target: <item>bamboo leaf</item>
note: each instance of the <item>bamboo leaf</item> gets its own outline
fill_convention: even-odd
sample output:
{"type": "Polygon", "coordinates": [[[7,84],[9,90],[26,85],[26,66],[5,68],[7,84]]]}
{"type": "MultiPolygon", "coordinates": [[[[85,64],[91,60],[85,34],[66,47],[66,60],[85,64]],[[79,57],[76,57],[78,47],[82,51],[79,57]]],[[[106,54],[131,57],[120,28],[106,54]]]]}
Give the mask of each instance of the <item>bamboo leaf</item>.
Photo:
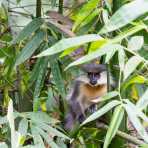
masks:
{"type": "Polygon", "coordinates": [[[53,125],[57,123],[59,123],[59,121],[53,118],[49,117],[50,116],[43,112],[29,112],[27,113],[26,114],[27,118],[30,118],[32,122],[36,123],[36,122],[40,123],[44,122],[43,123],[53,124],[53,125]]]}
{"type": "Polygon", "coordinates": [[[105,63],[108,63],[109,61],[113,56],[117,50],[121,50],[118,48],[112,48],[112,50],[111,48],[107,54],[106,53],[105,63]]]}
{"type": "Polygon", "coordinates": [[[50,64],[51,70],[53,77],[53,79],[55,82],[59,92],[61,95],[62,97],[63,95],[63,99],[66,95],[64,81],[63,76],[62,78],[61,72],[58,61],[56,60],[50,60],[50,64]]]}
{"type": "Polygon", "coordinates": [[[133,110],[132,109],[132,108],[125,104],[124,107],[126,110],[129,118],[131,122],[137,131],[140,136],[144,139],[144,141],[148,143],[148,135],[145,129],[142,125],[140,121],[133,110]]]}
{"type": "Polygon", "coordinates": [[[118,52],[118,56],[119,64],[121,71],[124,71],[125,59],[125,53],[124,49],[119,49],[118,52]]]}
{"type": "Polygon", "coordinates": [[[8,116],[3,116],[5,117],[0,117],[0,124],[4,124],[8,122],[7,117],[8,116]]]}
{"type": "Polygon", "coordinates": [[[71,38],[63,39],[51,47],[42,52],[38,55],[36,57],[48,56],[56,54],[65,50],[66,49],[77,46],[82,45],[89,42],[96,41],[101,39],[103,38],[98,35],[94,34],[88,34],[90,35],[85,35],[71,38]]]}
{"type": "Polygon", "coordinates": [[[123,106],[121,105],[119,106],[117,106],[114,111],[113,116],[110,123],[109,128],[107,132],[103,148],[107,148],[111,141],[114,137],[120,125],[123,118],[124,113],[123,106]]]}
{"type": "Polygon", "coordinates": [[[142,48],[144,41],[144,40],[143,36],[135,36],[131,38],[128,43],[128,47],[126,47],[130,50],[140,50],[142,48]]]}
{"type": "Polygon", "coordinates": [[[126,64],[124,70],[124,80],[131,74],[142,61],[142,58],[141,58],[137,56],[134,56],[130,58],[126,64]]]}
{"type": "Polygon", "coordinates": [[[40,66],[39,69],[39,71],[35,85],[35,88],[33,96],[33,107],[34,111],[37,111],[39,107],[40,100],[39,97],[41,89],[43,85],[44,80],[46,75],[45,75],[47,68],[49,59],[48,61],[48,57],[44,58],[42,58],[42,60],[39,66],[40,66]]]}
{"type": "Polygon", "coordinates": [[[131,2],[122,6],[122,7],[118,9],[120,10],[117,10],[107,23],[100,31],[99,33],[102,34],[113,31],[122,27],[126,25],[147,12],[148,12],[148,1],[146,0],[135,0],[131,2]]]}
{"type": "Polygon", "coordinates": [[[24,28],[19,34],[12,42],[12,44],[15,44],[31,36],[33,32],[35,32],[43,23],[43,19],[39,18],[36,18],[34,19],[26,26],[24,28]]]}
{"type": "Polygon", "coordinates": [[[115,101],[112,101],[97,111],[88,117],[81,125],[83,125],[94,120],[95,120],[103,115],[111,109],[116,106],[120,104],[120,101],[119,101],[113,100],[115,101]]]}
{"type": "Polygon", "coordinates": [[[18,134],[15,130],[15,126],[13,112],[13,103],[11,99],[10,99],[8,107],[8,110],[7,117],[11,131],[11,147],[14,148],[18,147],[19,145],[19,143],[18,140],[19,142],[18,137],[19,135],[18,134]]]}
{"type": "Polygon", "coordinates": [[[44,143],[42,138],[39,134],[38,131],[33,127],[35,126],[31,126],[31,132],[33,136],[33,140],[35,145],[39,145],[40,147],[41,148],[45,148],[44,143]]]}
{"type": "Polygon", "coordinates": [[[91,101],[95,103],[98,102],[106,101],[118,95],[120,94],[116,91],[111,91],[113,92],[109,92],[100,98],[100,97],[96,99],[95,99],[91,101]]]}
{"type": "Polygon", "coordinates": [[[50,138],[50,136],[45,132],[41,129],[37,127],[34,127],[37,131],[45,140],[51,147],[52,148],[59,148],[57,144],[54,142],[52,138],[50,138]]]}
{"type": "Polygon", "coordinates": [[[0,144],[0,148],[7,148],[9,147],[5,144],[7,143],[2,142],[0,144]]]}
{"type": "Polygon", "coordinates": [[[70,138],[56,129],[57,128],[52,128],[52,127],[44,123],[41,123],[37,125],[39,127],[44,130],[47,130],[47,132],[51,133],[56,136],[66,139],[70,140],[70,138]]]}
{"type": "Polygon", "coordinates": [[[90,15],[92,20],[98,13],[99,15],[99,11],[96,11],[98,12],[95,11],[99,9],[96,9],[99,3],[98,0],[90,0],[85,4],[84,4],[82,8],[78,11],[78,13],[74,16],[73,17],[75,21],[74,26],[73,24],[73,29],[71,30],[75,31],[77,27],[81,25],[82,23],[85,24],[86,24],[86,20],[88,24],[88,18],[90,15]]]}
{"type": "Polygon", "coordinates": [[[44,39],[45,33],[41,31],[39,32],[33,37],[31,41],[30,40],[18,55],[16,59],[15,65],[18,65],[22,63],[26,60],[31,57],[31,56],[39,46],[44,39]]]}
{"type": "Polygon", "coordinates": [[[18,129],[18,131],[22,136],[26,136],[27,135],[28,125],[28,120],[24,118],[20,121],[18,129]]]}
{"type": "Polygon", "coordinates": [[[144,77],[140,75],[136,76],[135,76],[130,79],[122,86],[122,90],[124,90],[129,86],[132,84],[142,84],[146,81],[145,77],[144,77]]]}
{"type": "Polygon", "coordinates": [[[118,44],[109,44],[105,45],[94,52],[89,53],[88,55],[84,56],[81,58],[75,61],[68,65],[66,69],[70,68],[70,67],[85,63],[95,59],[98,57],[102,56],[108,53],[109,52],[111,51],[109,50],[116,49],[120,49],[122,46],[118,44]]]}
{"type": "Polygon", "coordinates": [[[141,118],[142,119],[146,122],[148,122],[148,118],[138,107],[128,100],[126,99],[127,100],[123,100],[127,103],[127,107],[128,106],[132,109],[136,116],[141,118]]]}
{"type": "Polygon", "coordinates": [[[98,3],[98,1],[96,0],[91,0],[89,1],[85,4],[84,3],[83,7],[77,12],[78,13],[71,17],[75,20],[75,22],[73,26],[73,32],[77,27],[78,26],[92,13],[92,9],[93,10],[97,7],[98,3]]]}
{"type": "Polygon", "coordinates": [[[147,107],[148,103],[148,88],[142,96],[137,103],[137,107],[141,109],[142,110],[147,107]]]}

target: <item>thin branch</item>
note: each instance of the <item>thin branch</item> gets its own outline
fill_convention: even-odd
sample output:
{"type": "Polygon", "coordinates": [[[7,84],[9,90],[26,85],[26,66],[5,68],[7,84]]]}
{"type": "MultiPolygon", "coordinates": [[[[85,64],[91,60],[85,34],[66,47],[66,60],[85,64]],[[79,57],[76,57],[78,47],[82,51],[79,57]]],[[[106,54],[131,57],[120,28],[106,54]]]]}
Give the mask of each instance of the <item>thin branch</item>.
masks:
{"type": "MultiPolygon", "coordinates": [[[[116,133],[116,135],[117,135],[126,140],[129,142],[130,142],[136,145],[140,145],[145,144],[142,140],[137,139],[137,138],[123,132],[118,130],[116,133]]],[[[102,123],[97,122],[96,124],[97,128],[103,129],[104,130],[108,130],[109,127],[106,125],[102,123]]]]}

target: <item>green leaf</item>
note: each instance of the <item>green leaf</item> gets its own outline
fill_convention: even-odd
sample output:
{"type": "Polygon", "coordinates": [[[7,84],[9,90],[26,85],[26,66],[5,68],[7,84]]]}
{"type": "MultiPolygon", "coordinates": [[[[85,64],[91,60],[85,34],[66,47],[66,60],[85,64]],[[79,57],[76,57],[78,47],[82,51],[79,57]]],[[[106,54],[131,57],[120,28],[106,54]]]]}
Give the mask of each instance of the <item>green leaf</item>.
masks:
{"type": "Polygon", "coordinates": [[[48,57],[44,57],[46,58],[42,58],[40,65],[38,74],[37,79],[35,83],[35,87],[33,97],[33,109],[34,111],[38,111],[39,107],[40,99],[39,97],[41,89],[43,85],[44,80],[46,75],[47,65],[48,67],[48,60],[49,62],[48,57]]]}
{"type": "Polygon", "coordinates": [[[66,96],[65,88],[64,81],[63,77],[62,76],[59,64],[57,60],[53,59],[53,61],[51,58],[50,62],[50,66],[53,78],[54,82],[56,83],[56,87],[57,87],[59,92],[63,98],[66,96]]]}
{"type": "Polygon", "coordinates": [[[110,123],[109,128],[107,132],[103,148],[107,148],[111,141],[114,137],[120,125],[123,118],[124,113],[123,106],[121,105],[119,106],[117,106],[114,111],[113,116],[110,123]]]}
{"type": "Polygon", "coordinates": [[[18,129],[18,131],[22,136],[26,136],[27,135],[28,125],[28,120],[24,118],[20,121],[18,129]]]}
{"type": "Polygon", "coordinates": [[[99,99],[95,99],[91,101],[93,102],[96,103],[94,102],[99,102],[106,101],[120,94],[116,91],[111,91],[113,92],[109,92],[103,96],[98,98],[99,99]]]}
{"type": "Polygon", "coordinates": [[[9,147],[5,144],[7,143],[2,142],[0,144],[0,148],[7,148],[9,147]]]}
{"type": "Polygon", "coordinates": [[[33,136],[33,140],[35,145],[39,145],[39,148],[45,148],[44,143],[42,138],[39,134],[38,131],[33,127],[35,126],[31,126],[31,132],[33,136]]]}
{"type": "Polygon", "coordinates": [[[19,54],[16,59],[15,65],[18,65],[22,63],[26,60],[31,57],[31,56],[39,46],[44,39],[45,35],[45,33],[41,31],[36,34],[35,35],[32,39],[33,40],[29,41],[19,54]]]}
{"type": "Polygon", "coordinates": [[[108,44],[104,46],[94,52],[89,53],[88,55],[84,56],[81,58],[75,61],[68,65],[69,66],[65,69],[68,69],[70,67],[81,64],[88,62],[97,58],[98,57],[102,56],[108,53],[110,50],[115,49],[120,49],[122,46],[118,44],[108,44]]]}
{"type": "Polygon", "coordinates": [[[52,127],[47,124],[43,123],[41,123],[37,125],[39,127],[44,130],[45,130],[50,133],[51,133],[56,136],[66,139],[70,140],[70,138],[61,132],[57,130],[57,129],[52,127]]]}
{"type": "Polygon", "coordinates": [[[0,124],[4,124],[8,122],[7,117],[5,115],[4,117],[0,117],[0,124]]]}
{"type": "Polygon", "coordinates": [[[124,80],[131,74],[142,61],[142,58],[138,56],[134,56],[130,58],[126,64],[124,70],[124,80]]]}
{"type": "Polygon", "coordinates": [[[141,109],[142,110],[147,107],[148,103],[148,88],[142,96],[137,103],[137,107],[141,109]]]}
{"type": "Polygon", "coordinates": [[[74,22],[73,29],[72,28],[73,32],[77,27],[86,21],[87,21],[87,18],[90,14],[91,16],[93,12],[94,14],[94,12],[97,7],[99,3],[98,0],[90,0],[85,4],[84,4],[82,8],[77,12],[79,13],[72,17],[75,19],[75,24],[74,22]]]}
{"type": "Polygon", "coordinates": [[[140,50],[142,47],[144,43],[144,39],[143,36],[135,36],[133,37],[132,37],[128,43],[128,47],[126,47],[130,50],[140,50]]]}
{"type": "Polygon", "coordinates": [[[118,56],[119,64],[121,71],[124,71],[125,59],[125,53],[124,49],[119,49],[118,52],[118,56]]]}
{"type": "Polygon", "coordinates": [[[102,34],[116,30],[126,25],[147,12],[148,12],[148,1],[146,0],[135,0],[131,2],[122,6],[122,7],[118,9],[120,10],[117,10],[107,23],[101,30],[99,33],[102,34]]]}
{"type": "Polygon", "coordinates": [[[132,84],[143,84],[145,81],[146,80],[145,77],[144,77],[140,75],[136,76],[135,76],[128,80],[122,87],[122,91],[126,89],[126,88],[132,84]]]}
{"type": "Polygon", "coordinates": [[[122,50],[123,48],[123,47],[119,45],[119,47],[117,48],[112,48],[108,51],[110,52],[107,52],[105,60],[105,63],[108,63],[109,61],[113,56],[117,50],[122,50]]]}
{"type": "Polygon", "coordinates": [[[31,36],[33,32],[34,33],[43,23],[43,19],[39,18],[34,18],[36,19],[32,19],[34,20],[32,21],[26,26],[24,28],[19,34],[12,42],[12,44],[15,44],[31,36]]]}
{"type": "Polygon", "coordinates": [[[114,107],[120,104],[120,101],[115,100],[113,101],[112,101],[97,111],[88,117],[81,125],[83,125],[94,120],[95,120],[106,113],[107,112],[114,107]]]}
{"type": "Polygon", "coordinates": [[[127,99],[125,100],[123,100],[127,103],[127,107],[128,106],[132,109],[136,116],[141,118],[142,119],[147,123],[148,121],[148,117],[136,106],[134,105],[136,104],[134,104],[127,99]]]}
{"type": "Polygon", "coordinates": [[[38,55],[36,57],[48,56],[56,54],[65,50],[66,49],[77,46],[82,45],[89,42],[96,41],[102,39],[99,35],[93,34],[88,34],[90,35],[86,35],[75,37],[64,39],[63,39],[57,43],[53,46],[49,48],[42,52],[38,55]]]}
{"type": "Polygon", "coordinates": [[[140,121],[133,110],[132,109],[132,108],[125,104],[124,107],[126,110],[129,118],[132,124],[135,128],[140,136],[144,139],[144,141],[148,143],[148,135],[145,129],[142,125],[140,121]]]}
{"type": "Polygon", "coordinates": [[[57,144],[52,140],[54,139],[51,139],[49,135],[41,129],[37,127],[34,127],[37,131],[45,140],[51,147],[52,148],[59,148],[57,144]]]}
{"type": "Polygon", "coordinates": [[[19,141],[17,132],[15,130],[14,116],[13,113],[13,103],[11,99],[10,99],[8,107],[8,110],[7,117],[11,131],[11,147],[13,148],[18,147],[19,143],[18,141],[19,141]]]}
{"type": "Polygon", "coordinates": [[[59,123],[59,121],[53,118],[49,117],[50,116],[43,112],[29,112],[27,113],[26,114],[27,118],[29,118],[33,121],[31,122],[37,123],[35,122],[42,123],[43,122],[44,123],[53,124],[53,125],[57,123],[59,123]]]}

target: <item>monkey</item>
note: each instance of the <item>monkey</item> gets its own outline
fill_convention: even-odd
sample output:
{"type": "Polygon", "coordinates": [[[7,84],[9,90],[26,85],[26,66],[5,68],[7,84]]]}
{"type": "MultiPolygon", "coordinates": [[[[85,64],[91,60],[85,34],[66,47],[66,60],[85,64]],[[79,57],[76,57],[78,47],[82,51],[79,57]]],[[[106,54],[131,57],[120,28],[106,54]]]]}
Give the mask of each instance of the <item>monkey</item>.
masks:
{"type": "MultiPolygon", "coordinates": [[[[106,65],[104,64],[97,64],[94,63],[90,64],[86,64],[82,66],[82,70],[83,70],[85,74],[79,76],[75,81],[74,86],[68,98],[69,111],[66,117],[65,122],[65,129],[70,130],[74,127],[74,124],[77,120],[80,124],[81,123],[85,120],[86,116],[85,113],[88,109],[93,113],[96,109],[96,104],[100,101],[100,97],[107,93],[107,72],[106,65]]],[[[110,80],[112,86],[114,84],[113,79],[110,80]]]]}

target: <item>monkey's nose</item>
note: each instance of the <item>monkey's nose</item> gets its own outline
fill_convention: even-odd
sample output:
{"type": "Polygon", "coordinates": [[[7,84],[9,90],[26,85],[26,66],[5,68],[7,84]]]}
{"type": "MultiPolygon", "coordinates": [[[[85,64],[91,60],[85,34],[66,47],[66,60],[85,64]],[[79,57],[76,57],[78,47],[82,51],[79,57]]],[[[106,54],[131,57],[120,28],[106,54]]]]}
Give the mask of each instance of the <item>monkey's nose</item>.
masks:
{"type": "Polygon", "coordinates": [[[90,81],[91,86],[92,85],[94,85],[98,82],[96,81],[90,81]]]}

